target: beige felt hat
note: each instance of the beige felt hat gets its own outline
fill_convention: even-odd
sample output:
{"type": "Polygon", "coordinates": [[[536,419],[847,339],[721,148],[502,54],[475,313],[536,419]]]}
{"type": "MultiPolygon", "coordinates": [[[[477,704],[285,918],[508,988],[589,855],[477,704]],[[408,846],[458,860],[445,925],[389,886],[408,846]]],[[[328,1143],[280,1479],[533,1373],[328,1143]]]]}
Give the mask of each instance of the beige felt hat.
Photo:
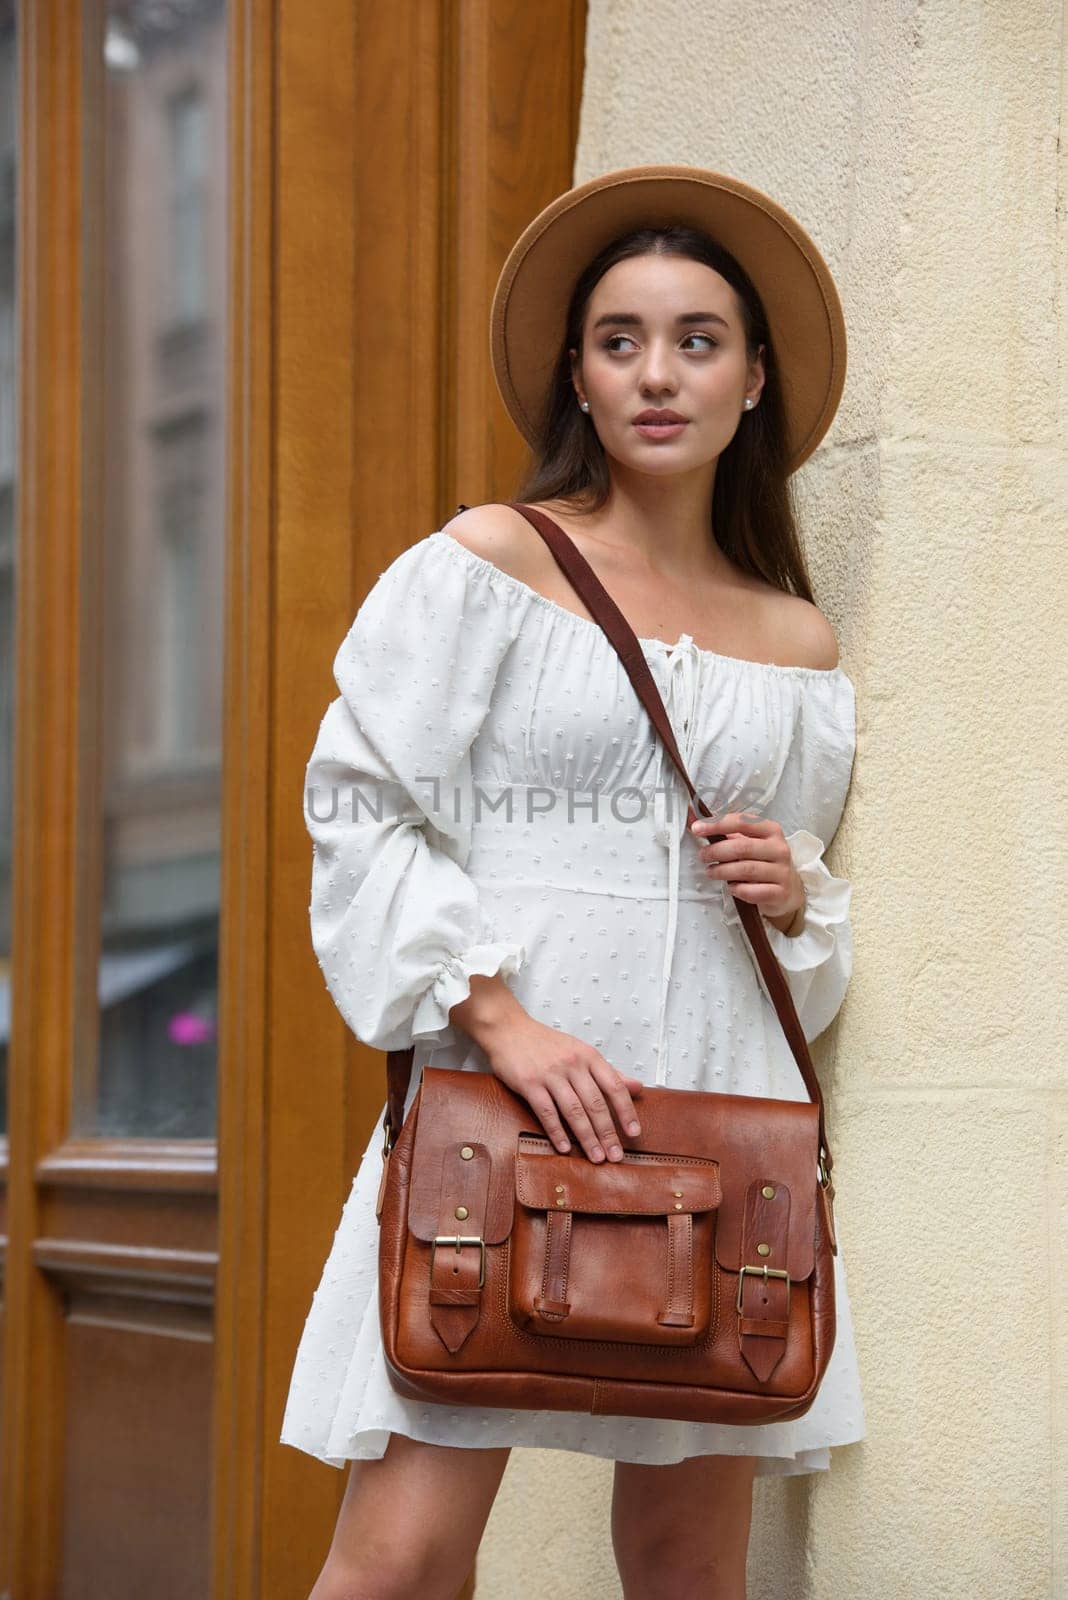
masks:
{"type": "Polygon", "coordinates": [[[702,229],[737,259],[756,287],[763,303],[781,378],[787,420],[790,472],[803,464],[831,426],[846,374],[846,331],[840,300],[829,268],[805,229],[773,199],[742,181],[717,172],[679,165],[646,165],[609,172],[565,192],[543,209],[525,229],[506,258],[495,290],[491,313],[491,351],[496,380],[505,406],[527,442],[532,444],[564,333],[568,303],[580,272],[608,242],[635,227],[678,223],[702,229]]]}

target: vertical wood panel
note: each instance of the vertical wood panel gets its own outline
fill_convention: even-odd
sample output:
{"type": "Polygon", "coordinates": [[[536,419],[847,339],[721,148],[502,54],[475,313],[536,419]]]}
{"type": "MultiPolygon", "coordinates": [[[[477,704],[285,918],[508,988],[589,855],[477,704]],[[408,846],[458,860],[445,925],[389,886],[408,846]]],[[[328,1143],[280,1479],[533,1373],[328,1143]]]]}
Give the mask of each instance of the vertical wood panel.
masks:
{"type": "Polygon", "coordinates": [[[499,399],[492,373],[489,344],[489,310],[497,277],[512,243],[538,210],[571,184],[579,115],[585,30],[585,0],[543,0],[535,7],[518,0],[464,0],[459,8],[451,77],[456,129],[455,189],[449,202],[455,217],[455,246],[450,259],[450,292],[455,304],[455,340],[451,353],[450,395],[456,419],[448,488],[449,506],[512,495],[527,450],[499,399]]]}
{"type": "Polygon", "coordinates": [[[551,0],[529,16],[512,0],[406,0],[385,10],[373,0],[324,0],[313,29],[293,0],[233,0],[233,308],[226,794],[220,1125],[221,1230],[214,1482],[216,1596],[304,1595],[326,1552],[347,1475],[277,1443],[296,1344],[361,1151],[384,1100],[384,1055],[358,1044],[338,1015],[311,949],[308,924],[311,854],[302,814],[302,777],[320,719],[335,691],[332,658],[369,586],[398,552],[439,526],[457,502],[508,491],[523,449],[497,401],[488,362],[488,303],[497,272],[514,235],[538,206],[571,182],[584,9],[579,0],[551,0]]]}
{"type": "Polygon", "coordinates": [[[351,1160],[345,1110],[350,1091],[346,1030],[313,1001],[326,988],[310,945],[307,915],[311,858],[302,816],[302,780],[310,744],[333,688],[329,639],[344,633],[353,583],[355,540],[353,524],[356,373],[379,395],[389,378],[368,368],[360,346],[353,189],[362,159],[355,117],[358,13],[349,0],[326,0],[311,28],[303,5],[280,7],[276,84],[275,369],[276,473],[274,511],[270,808],[268,1104],[268,1299],[265,1349],[264,1502],[272,1508],[262,1525],[262,1595],[305,1593],[309,1544],[325,1551],[333,1522],[332,1473],[277,1445],[285,1391],[302,1315],[298,1297],[280,1305],[273,1289],[293,1273],[303,1279],[309,1256],[325,1253],[351,1160]]]}
{"type": "Polygon", "coordinates": [[[79,195],[82,108],[81,7],[77,0],[43,0],[19,8],[21,210],[18,244],[20,404],[15,744],[12,989],[14,996],[9,1082],[8,1229],[5,1289],[3,1496],[5,1583],[18,1600],[44,1600],[57,1592],[59,1567],[63,1409],[63,1319],[59,1297],[33,1263],[33,1244],[41,1225],[35,1163],[62,1140],[68,1124],[72,1033],[72,963],[76,861],[73,850],[78,714],[80,477],[80,300],[76,292],[81,258],[79,195]]]}
{"type": "Polygon", "coordinates": [[[229,80],[230,128],[230,366],[227,455],[228,512],[221,897],[218,1133],[219,1147],[219,1252],[212,1459],[213,1595],[233,1597],[259,1595],[259,1533],[263,1485],[267,1195],[268,894],[271,844],[267,812],[270,740],[271,592],[270,559],[275,467],[274,235],[276,22],[274,0],[231,0],[229,80]]]}
{"type": "Polygon", "coordinates": [[[210,1431],[211,1353],[210,1309],[201,1313],[199,1326],[167,1307],[167,1325],[158,1327],[127,1300],[110,1303],[95,1294],[81,1295],[74,1291],[67,1331],[68,1391],[82,1400],[72,1414],[68,1437],[63,1536],[63,1571],[58,1600],[99,1600],[116,1591],[116,1573],[125,1595],[166,1596],[166,1600],[202,1600],[207,1591],[209,1551],[202,1533],[208,1518],[209,1480],[204,1472],[210,1431]],[[155,1404],[130,1407],[131,1394],[154,1395],[155,1404]]]}

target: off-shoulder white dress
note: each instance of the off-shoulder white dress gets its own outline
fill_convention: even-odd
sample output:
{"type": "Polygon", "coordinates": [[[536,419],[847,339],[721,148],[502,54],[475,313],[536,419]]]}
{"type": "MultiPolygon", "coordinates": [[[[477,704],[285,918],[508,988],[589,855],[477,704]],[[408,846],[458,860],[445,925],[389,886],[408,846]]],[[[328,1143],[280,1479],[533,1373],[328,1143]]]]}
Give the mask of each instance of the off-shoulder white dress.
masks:
{"type": "MultiPolygon", "coordinates": [[[[486,1056],[448,1016],[475,974],[500,974],[532,1017],[592,1042],[610,1063],[648,1083],[804,1101],[806,1091],[724,880],[708,878],[685,825],[688,796],[601,627],[555,603],[437,530],[403,552],[375,582],[333,664],[339,695],[326,710],[307,770],[304,813],[314,844],[310,934],[331,996],[356,1037],[381,1051],[417,1046],[410,1105],[421,1064],[487,1071],[486,1056]]],[[[793,1474],[828,1467],[831,1447],[863,1438],[864,1418],[841,1242],[836,1260],[837,1341],[815,1404],[797,1421],[748,1427],[415,1402],[393,1392],[383,1359],[376,1282],[381,1132],[375,1127],[354,1179],[297,1350],[280,1439],[333,1465],[384,1454],[390,1431],[455,1446],[530,1445],[568,1449],[635,1463],[670,1463],[699,1454],[755,1454],[758,1473],[793,1474]]],[[[765,924],[810,1041],[838,1013],[851,972],[850,883],[830,873],[822,857],[836,832],[850,781],[855,743],[854,689],[844,670],[757,663],[700,648],[685,634],[675,643],[641,640],[691,777],[712,811],[750,809],[781,824],[808,891],[803,931],[792,938],[765,924]]]]}

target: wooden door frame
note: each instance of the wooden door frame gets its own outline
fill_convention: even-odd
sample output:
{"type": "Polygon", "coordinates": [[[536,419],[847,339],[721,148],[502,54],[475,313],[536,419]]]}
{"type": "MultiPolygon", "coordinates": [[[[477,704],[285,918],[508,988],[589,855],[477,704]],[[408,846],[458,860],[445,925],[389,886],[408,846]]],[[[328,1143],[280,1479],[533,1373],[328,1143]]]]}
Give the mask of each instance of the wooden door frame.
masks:
{"type": "Polygon", "coordinates": [[[37,1007],[17,1003],[18,995],[72,994],[76,864],[71,849],[77,754],[77,672],[79,653],[80,388],[78,378],[80,298],[53,292],[63,270],[76,280],[81,256],[79,213],[70,185],[55,182],[55,174],[78,172],[82,107],[81,12],[78,0],[19,7],[17,26],[20,90],[19,189],[34,205],[21,204],[17,248],[20,344],[19,526],[32,532],[18,540],[16,576],[16,692],[14,769],[11,987],[13,999],[8,1098],[8,1134],[1,1177],[5,1192],[4,1290],[3,1581],[8,1592],[29,1597],[54,1592],[58,1578],[61,1467],[63,1318],[60,1300],[33,1261],[33,1244],[43,1230],[36,1164],[62,1143],[69,1122],[73,1005],[37,1007]]]}
{"type": "Polygon", "coordinates": [[[327,996],[306,927],[311,856],[301,810],[303,772],[319,720],[335,691],[329,665],[359,603],[378,573],[405,547],[439,526],[457,505],[511,494],[524,449],[497,396],[489,364],[488,301],[504,254],[532,214],[572,182],[583,60],[586,0],[551,0],[533,9],[512,0],[406,0],[385,10],[373,0],[322,0],[313,30],[298,11],[266,0],[231,0],[232,210],[230,472],[220,1100],[220,1211],[214,1479],[216,1597],[255,1597],[300,1592],[311,1552],[325,1553],[346,1477],[277,1442],[297,1338],[359,1154],[384,1099],[384,1056],[356,1042],[327,996]]]}

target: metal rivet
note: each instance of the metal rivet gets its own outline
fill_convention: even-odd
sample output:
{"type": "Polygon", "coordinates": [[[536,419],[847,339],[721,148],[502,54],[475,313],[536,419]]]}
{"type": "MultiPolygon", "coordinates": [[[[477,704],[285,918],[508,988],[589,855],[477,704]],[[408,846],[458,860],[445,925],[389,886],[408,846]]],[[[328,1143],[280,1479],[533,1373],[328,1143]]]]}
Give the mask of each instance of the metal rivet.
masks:
{"type": "Polygon", "coordinates": [[[760,1243],[757,1247],[757,1252],[762,1256],[768,1256],[771,1252],[771,1246],[765,1243],[760,1243]]]}
{"type": "Polygon", "coordinates": [[[566,1200],[562,1198],[558,1198],[555,1204],[559,1207],[562,1207],[566,1205],[566,1200]]]}
{"type": "Polygon", "coordinates": [[[681,1211],[683,1208],[681,1202],[676,1202],[674,1209],[677,1211],[681,1211]]]}
{"type": "Polygon", "coordinates": [[[468,1208],[462,1205],[456,1207],[454,1215],[457,1219],[462,1220],[466,1219],[469,1215],[468,1208]]]}
{"type": "Polygon", "coordinates": [[[555,1192],[558,1194],[564,1194],[564,1185],[558,1183],[555,1187],[555,1192]]]}
{"type": "Polygon", "coordinates": [[[460,1151],[461,1158],[465,1160],[469,1160],[473,1158],[474,1152],[471,1146],[465,1144],[460,1151]]]}
{"type": "Polygon", "coordinates": [[[762,1193],[765,1198],[773,1198],[776,1193],[775,1187],[769,1185],[765,1185],[762,1190],[762,1193]]]}
{"type": "Polygon", "coordinates": [[[673,1191],[674,1198],[682,1198],[683,1191],[673,1191]]]}

